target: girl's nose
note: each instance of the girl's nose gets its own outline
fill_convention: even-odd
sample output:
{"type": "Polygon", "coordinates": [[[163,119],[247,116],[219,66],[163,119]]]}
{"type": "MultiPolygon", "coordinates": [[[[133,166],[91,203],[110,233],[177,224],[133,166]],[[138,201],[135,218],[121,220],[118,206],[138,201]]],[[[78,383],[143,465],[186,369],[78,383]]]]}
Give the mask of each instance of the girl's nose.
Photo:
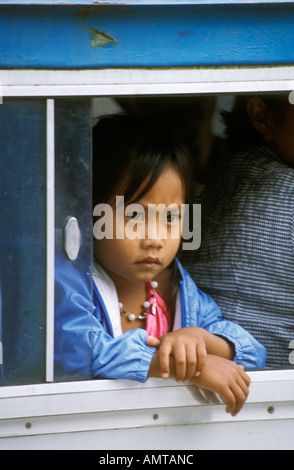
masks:
{"type": "Polygon", "coordinates": [[[145,232],[145,237],[142,241],[144,249],[145,248],[151,247],[153,248],[160,249],[163,245],[163,236],[162,229],[159,225],[158,220],[153,222],[149,221],[146,225],[145,232]]]}
{"type": "Polygon", "coordinates": [[[142,240],[141,241],[142,247],[145,249],[152,249],[159,250],[163,247],[163,243],[162,239],[158,238],[159,239],[153,238],[154,239],[146,238],[142,240]]]}

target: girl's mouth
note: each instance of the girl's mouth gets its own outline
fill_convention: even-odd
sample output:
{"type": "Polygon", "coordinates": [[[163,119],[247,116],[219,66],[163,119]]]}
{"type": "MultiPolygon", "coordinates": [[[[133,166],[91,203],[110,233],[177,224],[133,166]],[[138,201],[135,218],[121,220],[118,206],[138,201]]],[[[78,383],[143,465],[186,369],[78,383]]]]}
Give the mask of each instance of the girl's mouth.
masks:
{"type": "Polygon", "coordinates": [[[161,264],[158,258],[157,257],[153,257],[149,256],[135,263],[138,264],[143,265],[147,267],[154,267],[152,266],[157,265],[161,264]]]}

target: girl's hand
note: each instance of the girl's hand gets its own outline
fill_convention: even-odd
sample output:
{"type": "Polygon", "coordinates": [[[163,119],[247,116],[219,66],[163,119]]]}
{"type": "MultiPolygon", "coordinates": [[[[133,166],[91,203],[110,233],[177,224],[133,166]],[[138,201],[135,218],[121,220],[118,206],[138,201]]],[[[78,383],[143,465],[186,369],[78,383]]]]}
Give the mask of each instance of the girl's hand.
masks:
{"type": "Polygon", "coordinates": [[[203,331],[201,328],[192,327],[190,328],[184,328],[165,334],[160,338],[159,355],[159,364],[162,378],[166,378],[170,377],[170,356],[174,357],[173,358],[174,369],[172,374],[177,381],[188,381],[200,374],[204,365],[204,360],[207,354],[203,331]]]}
{"type": "Polygon", "coordinates": [[[246,401],[249,391],[250,379],[244,371],[244,367],[238,365],[232,361],[223,358],[218,356],[207,355],[205,359],[205,363],[200,376],[192,378],[192,382],[199,387],[206,389],[219,394],[222,398],[226,405],[226,411],[235,417],[246,401]]]}
{"type": "Polygon", "coordinates": [[[147,336],[146,341],[146,345],[150,347],[153,347],[158,349],[160,345],[160,340],[158,338],[151,336],[147,336]]]}

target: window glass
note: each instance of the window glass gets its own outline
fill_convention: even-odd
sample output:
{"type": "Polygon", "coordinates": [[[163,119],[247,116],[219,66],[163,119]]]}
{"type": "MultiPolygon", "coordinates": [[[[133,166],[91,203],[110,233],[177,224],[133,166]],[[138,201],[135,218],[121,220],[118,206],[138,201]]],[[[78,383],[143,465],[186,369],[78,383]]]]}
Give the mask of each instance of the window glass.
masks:
{"type": "Polygon", "coordinates": [[[91,378],[92,355],[90,346],[92,321],[92,264],[93,260],[92,249],[92,218],[91,143],[92,139],[91,126],[91,100],[83,98],[55,99],[55,222],[56,226],[55,293],[56,309],[55,324],[56,328],[55,341],[55,380],[61,380],[91,378]],[[77,370],[68,369],[66,357],[68,351],[63,342],[70,344],[76,358],[81,367],[77,370]],[[79,349],[80,339],[79,335],[80,331],[85,334],[88,348],[79,349]],[[73,308],[69,309],[69,305],[78,305],[82,310],[82,315],[76,316],[73,308]],[[77,317],[82,319],[80,323],[76,322],[77,317]],[[66,342],[69,334],[70,341],[66,342]],[[67,327],[60,327],[61,323],[67,327]],[[69,298],[75,301],[69,302],[69,298]]]}
{"type": "Polygon", "coordinates": [[[1,226],[0,249],[0,276],[2,301],[0,305],[0,334],[2,333],[0,354],[2,358],[0,381],[1,385],[41,382],[44,380],[45,342],[45,244],[46,237],[45,222],[45,121],[46,110],[45,102],[41,100],[5,100],[0,107],[0,139],[1,143],[0,174],[0,214],[1,226]]]}
{"type": "MultiPolygon", "coordinates": [[[[1,227],[0,250],[0,385],[12,385],[44,382],[46,377],[46,255],[47,240],[46,213],[46,99],[14,100],[5,99],[0,108],[0,131],[1,147],[0,170],[0,209],[1,227]]],[[[91,116],[90,99],[74,99],[64,100],[58,99],[55,104],[55,128],[56,180],[55,184],[56,253],[60,253],[63,260],[76,266],[81,277],[86,279],[86,287],[91,299],[91,277],[92,253],[91,204],[91,116]],[[69,219],[75,219],[79,232],[79,242],[75,244],[76,260],[68,260],[72,255],[72,238],[77,232],[65,227],[69,219]]],[[[91,365],[91,356],[87,360],[91,365]]]]}

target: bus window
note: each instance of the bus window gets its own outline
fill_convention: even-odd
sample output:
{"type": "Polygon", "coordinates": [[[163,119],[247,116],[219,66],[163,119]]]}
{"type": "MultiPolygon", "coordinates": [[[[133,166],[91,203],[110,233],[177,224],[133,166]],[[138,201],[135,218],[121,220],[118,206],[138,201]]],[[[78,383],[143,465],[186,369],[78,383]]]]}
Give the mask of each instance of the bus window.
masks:
{"type": "MultiPolygon", "coordinates": [[[[45,161],[53,157],[48,154],[48,125],[47,100],[42,98],[19,99],[5,98],[0,108],[2,155],[0,165],[0,187],[2,232],[0,250],[0,284],[1,288],[0,317],[0,385],[39,383],[49,380],[91,379],[92,361],[90,343],[86,356],[82,358],[83,366],[78,374],[73,376],[65,371],[54,368],[54,356],[62,346],[62,337],[54,337],[54,310],[48,313],[48,297],[58,302],[65,292],[48,290],[48,234],[54,233],[53,258],[55,253],[56,268],[73,269],[72,274],[76,273],[86,292],[85,308],[89,335],[92,329],[92,268],[93,256],[92,245],[91,132],[92,126],[101,115],[124,111],[133,112],[126,103],[136,103],[137,97],[105,97],[98,98],[60,98],[52,99],[54,110],[53,134],[54,160],[54,210],[53,227],[48,227],[48,193],[48,168],[45,161]],[[51,347],[47,348],[50,337],[50,321],[52,326],[51,347]],[[51,371],[48,375],[48,363],[51,371]]],[[[223,109],[230,111],[234,100],[234,94],[206,95],[204,99],[215,103],[215,110],[210,117],[212,138],[222,142],[224,138],[224,127],[220,114],[223,109]]],[[[285,363],[279,366],[269,368],[293,368],[293,328],[287,318],[287,334],[282,333],[285,363]]],[[[157,106],[156,102],[165,102],[172,106],[185,101],[201,101],[200,95],[155,97],[146,95],[144,99],[150,109],[157,106]]],[[[263,343],[265,332],[261,338],[256,323],[252,331],[248,318],[227,318],[237,321],[263,343]]],[[[222,299],[204,279],[195,275],[196,283],[221,303],[222,299]]],[[[192,272],[199,261],[197,253],[191,267],[191,256],[185,267],[192,272]]],[[[274,331],[275,318],[267,331],[274,331]]],[[[206,186],[206,181],[201,181],[202,188],[206,186]]],[[[205,243],[205,230],[202,235],[205,243]]]]}

